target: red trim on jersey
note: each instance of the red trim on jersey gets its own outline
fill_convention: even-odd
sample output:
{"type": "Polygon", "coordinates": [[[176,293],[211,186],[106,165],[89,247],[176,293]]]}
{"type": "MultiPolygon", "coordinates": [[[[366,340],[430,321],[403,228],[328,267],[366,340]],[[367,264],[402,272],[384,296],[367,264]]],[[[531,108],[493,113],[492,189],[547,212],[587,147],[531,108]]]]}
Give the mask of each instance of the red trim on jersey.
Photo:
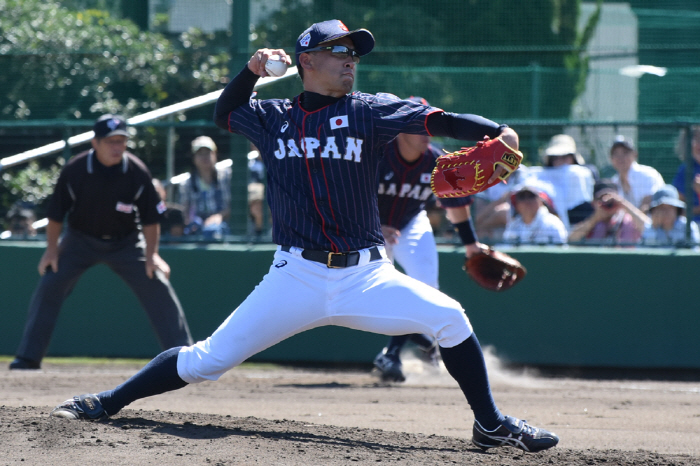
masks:
{"type": "Polygon", "coordinates": [[[429,116],[435,113],[443,112],[445,111],[441,109],[437,109],[427,114],[429,115],[426,115],[424,124],[427,134],[432,137],[435,136],[429,132],[427,125],[427,120],[429,116]]]}
{"type": "MultiPolygon", "coordinates": [[[[324,181],[326,188],[328,196],[328,203],[331,213],[332,218],[336,224],[336,231],[337,235],[341,238],[346,245],[346,251],[350,249],[350,247],[345,238],[340,235],[339,225],[335,217],[334,210],[332,206],[330,192],[328,184],[328,179],[325,170],[325,166],[321,157],[319,157],[319,161],[321,165],[324,181]]],[[[323,124],[317,128],[317,137],[320,142],[321,136],[321,131],[323,124]]],[[[335,250],[332,252],[340,252],[335,250]]]]}
{"type": "MultiPolygon", "coordinates": [[[[310,187],[312,191],[314,206],[321,219],[322,225],[322,233],[329,241],[331,243],[333,252],[338,252],[339,250],[331,238],[327,235],[326,231],[325,220],[318,206],[314,187],[307,155],[306,156],[305,135],[305,121],[308,115],[314,112],[308,112],[300,106],[299,107],[304,112],[304,116],[302,120],[301,137],[300,146],[307,170],[310,187]]],[[[324,177],[325,179],[325,172],[324,177]]]]}

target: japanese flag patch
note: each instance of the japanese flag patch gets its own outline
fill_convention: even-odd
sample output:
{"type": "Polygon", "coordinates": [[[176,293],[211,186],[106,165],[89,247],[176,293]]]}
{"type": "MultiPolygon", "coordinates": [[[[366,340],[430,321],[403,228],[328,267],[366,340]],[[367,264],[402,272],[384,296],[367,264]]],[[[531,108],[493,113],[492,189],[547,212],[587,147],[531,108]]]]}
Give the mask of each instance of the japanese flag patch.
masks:
{"type": "Polygon", "coordinates": [[[344,116],[339,116],[331,118],[330,121],[330,129],[336,129],[348,127],[348,116],[346,115],[342,115],[344,116]]]}
{"type": "Polygon", "coordinates": [[[431,181],[431,173],[422,173],[421,175],[420,182],[426,184],[424,183],[428,183],[428,185],[431,181]]]}

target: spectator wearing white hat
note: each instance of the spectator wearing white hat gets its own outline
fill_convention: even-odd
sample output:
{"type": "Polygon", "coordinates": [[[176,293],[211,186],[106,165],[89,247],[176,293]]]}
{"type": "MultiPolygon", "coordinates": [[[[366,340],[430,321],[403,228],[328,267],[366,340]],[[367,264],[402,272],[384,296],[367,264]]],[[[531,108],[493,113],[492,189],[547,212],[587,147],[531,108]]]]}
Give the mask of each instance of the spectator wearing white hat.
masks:
{"type": "MultiPolygon", "coordinates": [[[[650,206],[651,222],[647,224],[642,236],[642,244],[647,245],[676,246],[686,244],[686,237],[687,219],[684,214],[685,203],[679,199],[678,191],[673,185],[667,184],[652,195],[650,206]]],[[[695,222],[691,221],[690,230],[691,234],[690,241],[694,246],[700,244],[700,230],[695,222]]]]}
{"type": "Polygon", "coordinates": [[[192,141],[191,146],[194,168],[190,173],[190,177],[182,182],[179,188],[180,204],[184,206],[187,226],[185,230],[187,234],[200,234],[207,238],[218,238],[229,232],[227,221],[230,216],[231,184],[231,167],[216,168],[217,147],[214,141],[208,136],[200,136],[192,141]]]}
{"type": "Polygon", "coordinates": [[[611,180],[619,186],[619,194],[636,207],[644,212],[648,211],[652,194],[663,187],[665,183],[662,176],[654,167],[638,164],[638,153],[630,140],[621,135],[617,135],[610,149],[611,164],[617,172],[611,180]]]}
{"type": "Polygon", "coordinates": [[[567,231],[562,221],[556,214],[549,195],[541,182],[537,184],[536,180],[531,180],[515,190],[511,196],[511,200],[515,213],[506,226],[503,236],[504,242],[510,244],[564,244],[567,240],[567,231]]]}
{"type": "Polygon", "coordinates": [[[584,220],[593,212],[592,202],[593,198],[593,191],[596,175],[589,167],[585,166],[583,158],[577,149],[575,141],[571,136],[564,134],[559,134],[552,137],[542,156],[543,167],[538,169],[531,169],[530,172],[538,179],[554,186],[556,194],[553,200],[559,217],[568,231],[572,225],[584,220]]]}

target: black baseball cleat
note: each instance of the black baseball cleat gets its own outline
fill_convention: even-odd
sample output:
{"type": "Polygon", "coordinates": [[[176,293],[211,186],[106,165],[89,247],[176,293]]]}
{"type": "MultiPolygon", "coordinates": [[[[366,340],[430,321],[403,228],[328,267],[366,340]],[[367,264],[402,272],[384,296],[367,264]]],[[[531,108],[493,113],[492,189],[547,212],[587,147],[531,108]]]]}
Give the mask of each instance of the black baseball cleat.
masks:
{"type": "Polygon", "coordinates": [[[434,344],[428,348],[419,347],[419,356],[421,360],[433,367],[438,368],[440,367],[440,355],[439,348],[437,342],[434,342],[434,344]]]}
{"type": "Polygon", "coordinates": [[[26,358],[16,357],[9,365],[9,370],[33,370],[42,368],[40,362],[34,361],[26,358]]]}
{"type": "Polygon", "coordinates": [[[472,442],[477,446],[483,449],[505,446],[511,446],[529,452],[538,452],[556,446],[559,440],[558,436],[554,433],[529,425],[524,421],[510,416],[506,416],[502,424],[496,429],[492,431],[485,430],[477,421],[474,422],[472,442]]]}
{"type": "Polygon", "coordinates": [[[402,370],[402,364],[398,356],[386,352],[387,348],[384,348],[382,352],[377,355],[374,360],[374,366],[380,371],[382,381],[403,382],[406,380],[402,370]]]}
{"type": "Polygon", "coordinates": [[[52,410],[50,416],[73,420],[103,420],[109,418],[96,394],[84,394],[84,395],[76,396],[71,399],[67,400],[52,410]]]}

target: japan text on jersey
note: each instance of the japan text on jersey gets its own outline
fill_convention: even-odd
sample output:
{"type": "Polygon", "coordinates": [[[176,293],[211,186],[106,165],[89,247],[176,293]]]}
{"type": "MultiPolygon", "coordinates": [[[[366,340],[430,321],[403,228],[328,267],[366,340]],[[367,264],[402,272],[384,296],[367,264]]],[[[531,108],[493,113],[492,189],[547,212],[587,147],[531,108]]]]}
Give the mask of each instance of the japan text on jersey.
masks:
{"type": "Polygon", "coordinates": [[[261,100],[251,99],[250,104],[239,107],[229,114],[229,129],[244,135],[258,147],[268,171],[268,198],[273,220],[273,239],[276,243],[306,248],[345,251],[360,249],[383,243],[377,208],[377,193],[376,176],[378,163],[382,156],[383,147],[401,132],[427,134],[425,123],[428,114],[437,109],[401,100],[390,94],[375,95],[352,93],[327,106],[313,112],[304,111],[296,97],[293,102],[285,99],[261,100]]]}

